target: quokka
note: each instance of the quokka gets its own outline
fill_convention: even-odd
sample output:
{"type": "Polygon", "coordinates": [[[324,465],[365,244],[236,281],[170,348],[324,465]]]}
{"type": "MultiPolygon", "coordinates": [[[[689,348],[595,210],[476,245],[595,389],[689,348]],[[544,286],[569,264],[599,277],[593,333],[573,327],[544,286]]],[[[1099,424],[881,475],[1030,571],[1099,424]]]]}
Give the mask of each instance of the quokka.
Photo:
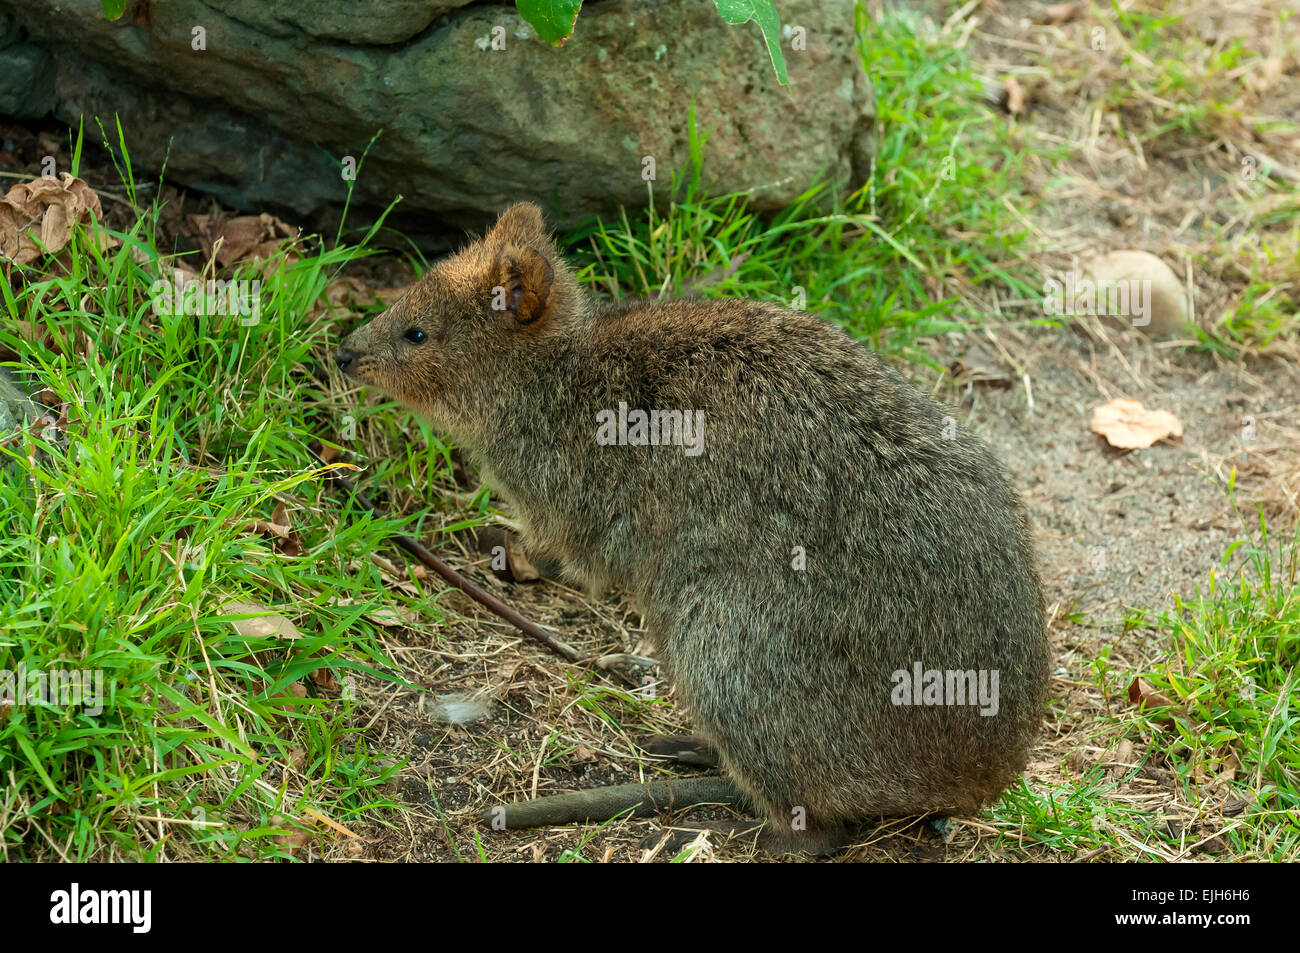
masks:
{"type": "Polygon", "coordinates": [[[728,776],[602,789],[497,808],[506,826],[607,818],[639,802],[643,810],[738,795],[760,814],[768,848],[819,853],[841,847],[857,823],[884,815],[972,812],[1000,793],[1023,767],[1041,721],[1050,664],[1043,602],[1024,510],[994,454],[870,350],[818,318],[753,300],[594,301],[580,288],[531,203],[509,208],[483,238],[434,266],[395,305],[347,338],[336,356],[342,371],[397,398],[456,440],[514,510],[528,548],[596,591],[615,584],[631,595],[681,699],[728,776]],[[688,454],[683,441],[598,439],[598,432],[623,408],[692,414],[700,451],[688,454]],[[995,685],[996,704],[972,696],[995,685]]]}

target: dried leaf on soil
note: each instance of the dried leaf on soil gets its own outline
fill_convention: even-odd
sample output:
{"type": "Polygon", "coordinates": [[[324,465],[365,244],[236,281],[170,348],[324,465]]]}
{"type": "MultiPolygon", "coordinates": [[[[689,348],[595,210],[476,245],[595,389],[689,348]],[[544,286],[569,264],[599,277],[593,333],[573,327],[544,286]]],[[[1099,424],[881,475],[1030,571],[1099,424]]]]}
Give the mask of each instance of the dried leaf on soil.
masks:
{"type": "Polygon", "coordinates": [[[272,613],[267,607],[250,602],[232,599],[222,604],[219,611],[222,616],[258,614],[253,618],[229,620],[239,634],[249,638],[270,637],[288,640],[296,640],[303,637],[303,633],[290,621],[285,617],[272,613]]]}
{"type": "MultiPolygon", "coordinates": [[[[43,177],[15,185],[0,201],[0,254],[22,265],[30,264],[47,252],[58,253],[69,243],[74,224],[88,224],[102,219],[102,209],[99,197],[86,182],[65,172],[57,179],[43,177]]],[[[106,247],[109,236],[100,235],[101,248],[106,247]]]]}
{"type": "Polygon", "coordinates": [[[215,257],[218,265],[225,267],[235,262],[249,259],[262,260],[273,258],[284,244],[298,238],[299,231],[270,214],[227,218],[220,212],[212,214],[191,214],[186,221],[199,241],[205,256],[215,257]]]}
{"type": "MultiPolygon", "coordinates": [[[[1154,686],[1144,679],[1136,677],[1129,686],[1128,693],[1130,702],[1135,705],[1142,711],[1160,708],[1178,709],[1176,704],[1167,696],[1155,690],[1154,686]]],[[[1172,717],[1161,719],[1161,724],[1168,726],[1173,724],[1172,717]]]]}
{"type": "Polygon", "coordinates": [[[1094,409],[1090,423],[1091,430],[1104,437],[1111,446],[1123,449],[1139,449],[1148,447],[1161,439],[1182,437],[1183,431],[1181,422],[1169,412],[1160,410],[1147,410],[1140,402],[1125,398],[1116,398],[1094,409]]]}

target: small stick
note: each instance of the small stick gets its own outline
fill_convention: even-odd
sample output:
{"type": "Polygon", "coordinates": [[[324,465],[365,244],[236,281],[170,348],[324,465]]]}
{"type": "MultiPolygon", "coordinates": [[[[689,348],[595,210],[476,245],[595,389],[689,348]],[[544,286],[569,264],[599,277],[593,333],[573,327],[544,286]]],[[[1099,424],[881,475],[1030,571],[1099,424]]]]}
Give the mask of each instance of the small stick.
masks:
{"type": "Polygon", "coordinates": [[[602,822],[626,814],[640,819],[698,804],[713,803],[744,805],[747,800],[729,777],[703,776],[629,783],[548,796],[537,799],[487,807],[481,813],[482,819],[492,824],[494,830],[557,825],[588,821],[602,822]]]}
{"type": "MultiPolygon", "coordinates": [[[[389,538],[450,584],[520,630],[524,635],[552,650],[570,662],[589,661],[573,647],[559,639],[547,629],[533,622],[447,565],[414,538],[399,534],[389,538]]],[[[364,493],[360,492],[350,480],[332,471],[328,476],[351,495],[359,505],[377,517],[383,515],[364,493]]]]}

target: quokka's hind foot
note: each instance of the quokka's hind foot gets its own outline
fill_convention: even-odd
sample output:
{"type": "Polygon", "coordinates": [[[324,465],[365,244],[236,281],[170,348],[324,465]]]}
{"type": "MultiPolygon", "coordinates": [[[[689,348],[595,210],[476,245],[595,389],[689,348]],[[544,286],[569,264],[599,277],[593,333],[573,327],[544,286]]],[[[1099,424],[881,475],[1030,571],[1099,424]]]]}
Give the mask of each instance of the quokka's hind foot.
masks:
{"type": "Polygon", "coordinates": [[[689,735],[648,735],[638,739],[639,746],[648,754],[670,758],[680,764],[708,768],[716,767],[720,763],[718,751],[709,740],[701,736],[689,735]]]}
{"type": "Polygon", "coordinates": [[[931,833],[945,843],[950,840],[955,830],[955,826],[951,822],[949,815],[943,814],[935,814],[927,818],[926,824],[931,833]]]}
{"type": "Polygon", "coordinates": [[[689,806],[706,803],[743,804],[745,799],[732,780],[725,777],[698,777],[609,786],[491,807],[482,811],[482,817],[495,830],[513,829],[591,821],[600,822],[621,816],[648,817],[689,806]]]}

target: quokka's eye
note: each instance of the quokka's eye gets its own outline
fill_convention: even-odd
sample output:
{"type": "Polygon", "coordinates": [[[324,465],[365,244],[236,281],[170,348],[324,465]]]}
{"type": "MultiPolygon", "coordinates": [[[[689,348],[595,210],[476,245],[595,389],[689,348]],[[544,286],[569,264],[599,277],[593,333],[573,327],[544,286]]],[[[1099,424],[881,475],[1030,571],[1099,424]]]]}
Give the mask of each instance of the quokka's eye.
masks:
{"type": "Polygon", "coordinates": [[[406,341],[413,344],[420,344],[425,340],[426,336],[424,332],[418,328],[411,328],[405,332],[403,336],[406,341]]]}

